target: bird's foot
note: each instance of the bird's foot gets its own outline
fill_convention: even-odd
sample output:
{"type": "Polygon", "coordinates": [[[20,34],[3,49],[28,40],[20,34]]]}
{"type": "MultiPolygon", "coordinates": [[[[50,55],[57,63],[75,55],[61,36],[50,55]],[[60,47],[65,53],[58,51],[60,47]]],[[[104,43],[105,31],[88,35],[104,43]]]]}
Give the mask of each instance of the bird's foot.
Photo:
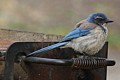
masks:
{"type": "Polygon", "coordinates": [[[93,59],[93,56],[92,55],[88,55],[88,54],[84,52],[82,56],[81,57],[85,59],[93,59]]]}

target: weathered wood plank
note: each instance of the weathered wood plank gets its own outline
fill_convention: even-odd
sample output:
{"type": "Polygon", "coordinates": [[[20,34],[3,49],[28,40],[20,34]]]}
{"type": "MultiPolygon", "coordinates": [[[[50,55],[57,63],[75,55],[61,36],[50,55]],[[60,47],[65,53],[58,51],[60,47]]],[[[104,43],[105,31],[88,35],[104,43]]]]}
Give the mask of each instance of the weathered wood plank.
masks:
{"type": "Polygon", "coordinates": [[[4,29],[0,29],[0,51],[3,50],[4,50],[10,46],[8,45],[10,45],[14,42],[52,42],[59,41],[62,37],[63,36],[50,34],[38,33],[31,32],[21,31],[12,30],[4,29]]]}

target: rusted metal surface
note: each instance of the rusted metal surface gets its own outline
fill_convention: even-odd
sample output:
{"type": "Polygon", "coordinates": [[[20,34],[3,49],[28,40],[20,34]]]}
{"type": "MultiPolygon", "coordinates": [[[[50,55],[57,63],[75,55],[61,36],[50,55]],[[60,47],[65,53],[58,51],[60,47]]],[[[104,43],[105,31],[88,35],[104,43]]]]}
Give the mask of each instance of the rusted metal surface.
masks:
{"type": "Polygon", "coordinates": [[[5,61],[5,57],[0,57],[0,61],[5,61]]]}
{"type": "MultiPolygon", "coordinates": [[[[6,56],[6,62],[7,66],[6,64],[7,69],[5,71],[5,75],[7,75],[7,74],[11,76],[7,76],[4,78],[8,78],[5,80],[13,79],[13,77],[11,77],[13,74],[13,68],[14,60],[17,54],[20,53],[18,54],[26,53],[27,54],[42,47],[42,46],[46,46],[44,45],[48,46],[48,44],[44,44],[38,43],[37,42],[33,43],[27,42],[29,43],[22,42],[24,43],[16,43],[11,46],[8,50],[7,52],[8,54],[6,56]]],[[[44,56],[48,57],[52,55],[51,54],[47,54],[42,56],[46,57],[44,56]]],[[[51,56],[56,57],[57,57],[58,54],[55,54],[51,56]]],[[[57,52],[55,49],[54,53],[57,52]]],[[[66,57],[71,57],[69,56],[71,55],[67,56],[66,57]]],[[[64,52],[66,51],[65,49],[64,52]]],[[[64,57],[65,59],[65,56],[63,56],[64,57]]],[[[58,57],[59,59],[59,56],[58,57]]]]}
{"type": "MultiPolygon", "coordinates": [[[[28,77],[26,80],[106,80],[106,72],[107,70],[105,66],[105,68],[95,69],[86,70],[82,69],[72,69],[71,67],[67,66],[57,66],[41,64],[28,63],[24,63],[22,60],[21,65],[22,67],[25,71],[28,77]]],[[[28,42],[27,43],[23,42],[24,43],[16,43],[14,44],[8,49],[6,57],[5,74],[5,80],[13,80],[13,67],[14,61],[18,62],[16,60],[20,58],[17,56],[24,55],[28,54],[36,50],[49,45],[54,43],[49,43],[31,42],[32,43],[28,42]]],[[[61,48],[63,49],[58,48],[38,55],[37,56],[45,58],[62,59],[70,59],[74,57],[75,57],[76,54],[81,54],[77,52],[76,52],[70,48],[61,48]]],[[[106,43],[101,51],[96,55],[94,56],[102,57],[106,58],[107,56],[107,51],[108,47],[107,43],[106,43]]],[[[23,80],[22,78],[21,80],[23,80]]]]}
{"type": "Polygon", "coordinates": [[[7,51],[8,47],[13,43],[15,43],[9,40],[1,39],[0,40],[0,52],[3,51],[7,51]]]}
{"type": "MultiPolygon", "coordinates": [[[[61,66],[57,66],[41,64],[27,63],[21,62],[20,64],[16,64],[14,65],[14,69],[13,68],[14,61],[18,62],[17,61],[17,59],[19,59],[20,54],[28,54],[31,52],[48,45],[53,44],[51,43],[46,43],[40,44],[42,43],[37,43],[38,42],[36,41],[40,42],[42,41],[47,42],[56,41],[60,40],[62,36],[51,35],[47,35],[42,33],[35,33],[19,31],[10,30],[0,29],[0,51],[5,52],[5,51],[10,52],[6,59],[9,63],[9,59],[11,64],[12,63],[6,72],[8,71],[8,74],[12,75],[12,76],[8,77],[10,79],[5,79],[7,80],[13,79],[13,78],[13,74],[14,76],[14,80],[62,80],[60,79],[65,80],[106,80],[106,68],[97,69],[89,70],[84,70],[78,69],[80,70],[72,69],[71,67],[65,66],[67,67],[61,66]],[[9,48],[10,50],[7,51],[8,47],[15,42],[25,42],[23,43],[21,43],[15,44],[9,48]],[[34,42],[36,42],[36,43],[24,43],[26,42],[31,42],[29,41],[34,42]],[[13,72],[13,70],[14,71],[14,75],[13,72]],[[15,60],[14,59],[15,57],[15,60]],[[10,69],[12,70],[9,70],[10,69]]],[[[78,54],[79,53],[72,51],[74,50],[68,49],[59,49],[59,48],[54,50],[44,53],[46,54],[37,55],[44,58],[67,59],[71,59],[73,57],[75,57],[74,53],[78,54]],[[68,53],[68,51],[70,52],[72,53],[68,53]]],[[[106,45],[104,47],[96,56],[103,57],[107,57],[107,42],[106,45]]],[[[3,73],[4,63],[3,61],[0,69],[0,80],[3,80],[3,73]]],[[[1,60],[4,60],[4,57],[2,57],[1,60]]]]}
{"type": "MultiPolygon", "coordinates": [[[[2,53],[6,53],[7,50],[9,46],[15,42],[35,42],[40,41],[38,42],[42,41],[46,42],[51,41],[49,42],[53,41],[57,41],[60,40],[62,36],[58,35],[47,34],[39,33],[30,32],[24,31],[20,31],[5,29],[0,29],[0,50],[1,54],[0,52],[0,57],[3,56],[5,55],[2,53]]],[[[24,77],[25,79],[26,75],[25,74],[21,76],[21,74],[25,73],[19,65],[19,67],[15,65],[14,69],[15,67],[14,72],[15,80],[19,80],[19,79],[23,80],[27,80],[22,78],[24,77]]],[[[4,64],[4,60],[3,57],[1,58],[0,67],[0,80],[3,80],[4,64]]]]}
{"type": "Polygon", "coordinates": [[[14,43],[17,42],[48,42],[57,41],[61,39],[62,37],[63,36],[57,35],[47,34],[41,33],[37,33],[24,31],[20,31],[5,29],[0,29],[0,52],[6,52],[9,46],[14,43]]]}

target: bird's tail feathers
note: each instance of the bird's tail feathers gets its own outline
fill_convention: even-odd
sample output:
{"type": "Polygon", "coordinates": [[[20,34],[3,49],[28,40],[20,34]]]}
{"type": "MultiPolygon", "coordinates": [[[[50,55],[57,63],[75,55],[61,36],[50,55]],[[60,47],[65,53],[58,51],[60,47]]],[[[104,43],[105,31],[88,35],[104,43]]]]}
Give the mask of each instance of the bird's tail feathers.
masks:
{"type": "Polygon", "coordinates": [[[63,46],[67,44],[69,42],[60,42],[55,44],[54,44],[44,48],[38,50],[31,53],[27,55],[27,57],[38,54],[44,52],[57,48],[63,46]]]}

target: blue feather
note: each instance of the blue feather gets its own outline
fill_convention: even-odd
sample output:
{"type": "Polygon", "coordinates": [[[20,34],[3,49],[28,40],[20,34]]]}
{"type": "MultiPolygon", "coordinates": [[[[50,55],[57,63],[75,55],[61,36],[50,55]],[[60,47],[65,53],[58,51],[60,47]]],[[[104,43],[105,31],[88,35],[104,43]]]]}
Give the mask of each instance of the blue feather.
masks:
{"type": "Polygon", "coordinates": [[[47,47],[41,49],[33,52],[27,55],[27,57],[30,56],[35,55],[39,53],[45,52],[49,50],[53,50],[52,49],[60,47],[65,45],[69,42],[64,42],[60,43],[60,42],[47,47]]]}
{"type": "Polygon", "coordinates": [[[87,30],[85,29],[76,28],[73,30],[63,38],[60,42],[61,42],[74,39],[80,37],[84,36],[90,33],[90,30],[88,28],[87,30]]]}
{"type": "Polygon", "coordinates": [[[71,41],[73,39],[84,36],[90,33],[90,30],[80,29],[81,28],[76,28],[73,30],[67,35],[58,43],[52,45],[41,49],[33,52],[27,55],[27,57],[30,56],[35,55],[39,53],[46,52],[46,51],[54,49],[65,45],[71,41]]]}

